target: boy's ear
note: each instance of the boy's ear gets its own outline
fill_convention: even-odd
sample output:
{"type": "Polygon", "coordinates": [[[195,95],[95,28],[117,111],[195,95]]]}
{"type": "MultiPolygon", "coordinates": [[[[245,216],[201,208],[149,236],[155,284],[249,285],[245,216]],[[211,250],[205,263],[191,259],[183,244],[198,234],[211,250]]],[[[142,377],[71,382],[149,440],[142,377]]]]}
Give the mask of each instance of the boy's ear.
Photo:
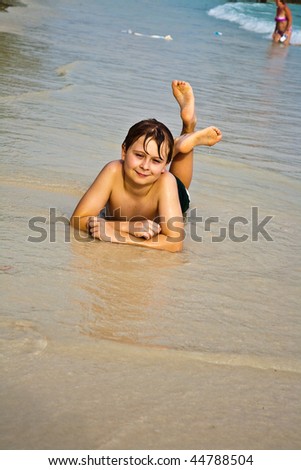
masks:
{"type": "Polygon", "coordinates": [[[124,143],[121,147],[121,159],[124,160],[125,160],[126,151],[125,148],[124,143]]]}
{"type": "Polygon", "coordinates": [[[161,170],[161,174],[165,173],[167,170],[166,171],[166,166],[161,170]]]}

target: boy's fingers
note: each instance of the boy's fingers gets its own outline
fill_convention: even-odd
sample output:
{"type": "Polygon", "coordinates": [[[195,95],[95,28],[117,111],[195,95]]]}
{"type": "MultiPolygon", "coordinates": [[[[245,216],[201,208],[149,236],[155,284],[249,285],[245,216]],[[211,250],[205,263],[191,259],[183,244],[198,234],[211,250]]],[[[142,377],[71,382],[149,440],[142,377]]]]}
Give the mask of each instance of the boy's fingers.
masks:
{"type": "Polygon", "coordinates": [[[90,217],[88,220],[87,224],[91,227],[96,225],[100,222],[99,221],[97,217],[90,217]]]}
{"type": "Polygon", "coordinates": [[[150,222],[149,227],[149,229],[156,233],[159,233],[161,230],[161,226],[157,223],[153,221],[148,221],[150,222]]]}
{"type": "Polygon", "coordinates": [[[157,234],[161,232],[161,227],[162,226],[158,225],[154,228],[156,229],[153,229],[154,233],[157,234]]]}
{"type": "Polygon", "coordinates": [[[88,219],[87,226],[88,232],[89,232],[91,236],[93,236],[97,235],[100,227],[100,223],[97,217],[91,217],[88,219]]]}
{"type": "Polygon", "coordinates": [[[139,232],[134,232],[134,236],[136,236],[138,238],[143,238],[148,239],[150,238],[150,234],[148,232],[144,232],[138,231],[139,232]]]}

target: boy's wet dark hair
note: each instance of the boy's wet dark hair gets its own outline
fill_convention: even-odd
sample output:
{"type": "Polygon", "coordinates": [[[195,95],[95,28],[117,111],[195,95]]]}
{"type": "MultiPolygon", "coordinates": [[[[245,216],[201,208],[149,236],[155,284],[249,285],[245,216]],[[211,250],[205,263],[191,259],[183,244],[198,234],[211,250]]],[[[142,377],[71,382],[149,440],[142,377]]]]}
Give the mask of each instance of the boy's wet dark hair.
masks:
{"type": "Polygon", "coordinates": [[[146,119],[148,120],[143,120],[135,124],[130,128],[126,137],[122,145],[126,152],[132,144],[133,145],[141,136],[145,136],[144,141],[144,149],[146,153],[146,146],[149,140],[153,140],[157,143],[159,156],[162,158],[161,151],[162,144],[166,143],[168,147],[167,164],[171,161],[173,154],[174,140],[172,135],[168,128],[164,124],[160,122],[155,119],[146,119]]]}

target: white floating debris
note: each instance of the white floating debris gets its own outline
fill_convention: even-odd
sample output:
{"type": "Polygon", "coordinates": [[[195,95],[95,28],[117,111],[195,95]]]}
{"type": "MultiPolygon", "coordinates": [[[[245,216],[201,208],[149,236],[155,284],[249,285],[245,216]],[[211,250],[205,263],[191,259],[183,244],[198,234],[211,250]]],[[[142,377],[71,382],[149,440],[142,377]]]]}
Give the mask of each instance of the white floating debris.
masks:
{"type": "Polygon", "coordinates": [[[135,32],[130,29],[126,30],[122,30],[123,33],[131,34],[131,35],[147,37],[157,39],[163,39],[169,41],[173,40],[172,36],[170,35],[163,36],[159,35],[148,35],[137,32],[135,32]]]}

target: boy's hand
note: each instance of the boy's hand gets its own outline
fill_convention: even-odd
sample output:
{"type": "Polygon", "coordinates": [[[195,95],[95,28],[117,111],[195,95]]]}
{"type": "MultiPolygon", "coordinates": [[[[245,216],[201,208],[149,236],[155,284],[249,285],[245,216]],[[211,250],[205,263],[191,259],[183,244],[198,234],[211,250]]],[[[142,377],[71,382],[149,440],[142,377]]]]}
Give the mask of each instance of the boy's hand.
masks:
{"type": "Polygon", "coordinates": [[[161,232],[161,226],[157,223],[151,220],[146,219],[146,220],[130,222],[129,225],[129,233],[139,238],[144,238],[148,240],[157,235],[161,232]]]}
{"type": "Polygon", "coordinates": [[[100,240],[107,241],[112,241],[112,237],[114,233],[114,229],[111,224],[104,219],[103,218],[95,217],[90,217],[87,223],[87,227],[88,231],[93,238],[99,238],[100,240]]]}

